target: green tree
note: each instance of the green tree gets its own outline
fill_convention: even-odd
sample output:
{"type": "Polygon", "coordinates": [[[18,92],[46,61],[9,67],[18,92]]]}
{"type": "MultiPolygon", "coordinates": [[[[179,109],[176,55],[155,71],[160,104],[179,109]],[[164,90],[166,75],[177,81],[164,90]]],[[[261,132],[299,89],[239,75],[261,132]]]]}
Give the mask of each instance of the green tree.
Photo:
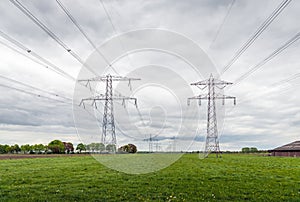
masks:
{"type": "Polygon", "coordinates": [[[90,142],[89,147],[93,154],[95,152],[96,148],[96,143],[91,143],[90,142]]]}
{"type": "Polygon", "coordinates": [[[42,153],[40,152],[45,151],[45,146],[42,144],[36,144],[32,146],[32,149],[37,153],[42,153]]]}
{"type": "Polygon", "coordinates": [[[84,144],[83,143],[79,143],[76,148],[77,151],[78,149],[80,154],[82,151],[86,151],[86,148],[84,144]]]}
{"type": "Polygon", "coordinates": [[[11,145],[8,149],[8,153],[14,153],[15,152],[15,148],[14,145],[11,145]]]}
{"type": "Polygon", "coordinates": [[[86,145],[85,146],[86,149],[89,153],[91,149],[90,147],[90,144],[88,144],[86,145]]]}
{"type": "Polygon", "coordinates": [[[242,153],[249,153],[250,152],[250,148],[249,147],[245,147],[243,148],[242,149],[242,153]]]}
{"type": "Polygon", "coordinates": [[[95,143],[95,150],[99,152],[100,151],[101,152],[105,150],[105,145],[102,143],[95,143]]]}
{"type": "Polygon", "coordinates": [[[7,153],[6,150],[5,145],[0,145],[0,154],[4,154],[7,153]]]}
{"type": "Polygon", "coordinates": [[[60,153],[64,153],[65,151],[65,147],[62,141],[58,140],[55,140],[51,141],[48,145],[48,149],[49,149],[54,153],[58,154],[60,153]]]}
{"type": "Polygon", "coordinates": [[[10,146],[6,144],[5,146],[4,144],[4,149],[5,153],[9,153],[11,151],[11,147],[10,146]]]}
{"type": "Polygon", "coordinates": [[[112,144],[108,144],[106,147],[106,150],[109,152],[116,152],[116,145],[112,144]]]}
{"type": "Polygon", "coordinates": [[[14,152],[18,154],[21,150],[21,149],[18,144],[16,144],[13,146],[14,152]]]}
{"type": "Polygon", "coordinates": [[[258,151],[259,150],[255,147],[251,147],[250,150],[251,153],[257,153],[258,151]]]}
{"type": "Polygon", "coordinates": [[[28,144],[24,144],[26,145],[21,145],[21,150],[24,154],[29,152],[31,150],[31,146],[28,144]]]}

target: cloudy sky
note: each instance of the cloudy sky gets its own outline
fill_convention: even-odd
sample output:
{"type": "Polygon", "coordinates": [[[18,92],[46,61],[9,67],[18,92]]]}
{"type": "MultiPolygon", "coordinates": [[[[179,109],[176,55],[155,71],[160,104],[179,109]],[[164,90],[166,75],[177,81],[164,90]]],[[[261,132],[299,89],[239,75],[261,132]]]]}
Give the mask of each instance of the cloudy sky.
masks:
{"type": "MultiPolygon", "coordinates": [[[[101,66],[95,55],[95,49],[69,18],[56,1],[34,1],[17,0],[53,33],[60,44],[36,24],[15,5],[10,0],[0,2],[0,52],[1,56],[0,67],[0,144],[24,144],[47,143],[54,139],[59,139],[77,144],[82,141],[86,142],[99,139],[101,132],[102,104],[98,110],[77,108],[82,95],[89,95],[81,92],[83,87],[70,78],[84,78],[92,75],[84,74],[85,68],[78,60],[86,61],[94,67],[101,66]],[[61,70],[53,70],[54,66],[61,70]]],[[[212,73],[217,76],[240,49],[282,2],[282,0],[190,0],[186,1],[162,0],[149,1],[137,0],[118,0],[108,1],[90,0],[84,1],[74,0],[61,2],[96,47],[104,46],[103,51],[113,42],[120,45],[108,50],[116,55],[120,49],[127,50],[126,40],[135,41],[128,36],[114,41],[116,37],[134,30],[157,29],[179,35],[196,44],[203,51],[195,52],[191,49],[189,55],[198,54],[200,59],[213,67],[212,73]]],[[[220,78],[235,84],[223,90],[225,95],[237,96],[237,105],[233,107],[230,101],[223,107],[219,107],[220,113],[219,119],[220,146],[222,150],[238,150],[246,146],[256,147],[260,149],[270,149],[300,139],[300,103],[299,48],[298,38],[288,47],[241,81],[241,76],[250,70],[295,36],[300,31],[299,17],[300,1],[291,1],[273,21],[220,78]]],[[[194,104],[189,107],[181,105],[184,99],[200,93],[199,89],[190,88],[188,84],[205,79],[209,75],[207,71],[199,77],[191,71],[182,58],[160,51],[133,52],[114,60],[114,66],[119,75],[137,77],[143,80],[132,83],[133,91],[125,91],[126,84],[117,88],[126,94],[139,98],[140,113],[128,103],[126,110],[122,110],[119,103],[115,103],[116,118],[118,123],[117,138],[119,144],[134,142],[141,148],[147,149],[147,143],[139,141],[154,133],[161,142],[159,146],[169,148],[175,145],[173,139],[181,128],[190,128],[185,135],[181,134],[178,140],[182,144],[180,149],[202,150],[205,136],[206,101],[199,107],[194,104]],[[184,126],[183,115],[188,110],[188,123],[184,126]],[[197,111],[199,119],[194,120],[192,114],[197,111]]],[[[149,43],[163,43],[183,50],[187,53],[189,46],[185,47],[173,38],[162,38],[158,42],[154,35],[152,42],[149,38],[149,43]]],[[[94,87],[103,92],[104,86],[99,84],[94,87]]],[[[108,69],[106,73],[116,73],[108,69]]]]}

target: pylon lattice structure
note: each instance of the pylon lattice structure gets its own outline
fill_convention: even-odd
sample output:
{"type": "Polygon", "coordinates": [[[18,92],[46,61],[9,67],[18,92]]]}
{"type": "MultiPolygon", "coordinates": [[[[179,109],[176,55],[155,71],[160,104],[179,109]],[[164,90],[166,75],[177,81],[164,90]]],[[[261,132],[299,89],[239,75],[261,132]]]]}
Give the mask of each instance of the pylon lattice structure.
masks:
{"type": "Polygon", "coordinates": [[[131,88],[131,81],[136,80],[141,80],[137,78],[130,78],[119,76],[115,76],[108,74],[108,75],[96,77],[90,79],[78,80],[78,82],[85,82],[85,85],[91,89],[91,82],[105,82],[106,84],[105,94],[101,94],[97,93],[97,95],[92,97],[82,99],[79,106],[83,106],[85,109],[85,102],[91,102],[91,105],[98,109],[97,101],[105,101],[104,106],[103,118],[102,129],[101,141],[105,146],[112,145],[112,153],[116,151],[117,142],[115,130],[114,105],[114,101],[117,100],[122,101],[122,104],[125,108],[125,100],[133,100],[136,107],[137,107],[137,99],[132,97],[128,97],[121,95],[115,96],[113,93],[113,81],[128,81],[131,88]]]}
{"type": "Polygon", "coordinates": [[[216,153],[217,157],[221,157],[220,155],[220,151],[218,135],[217,117],[216,106],[216,100],[218,99],[222,99],[222,103],[224,106],[225,102],[225,99],[233,99],[234,101],[234,105],[236,105],[236,97],[223,95],[221,94],[216,93],[216,88],[220,89],[224,89],[227,85],[231,85],[232,83],[215,79],[211,73],[210,78],[206,80],[193,83],[190,85],[196,86],[202,90],[206,89],[207,88],[208,89],[208,93],[203,95],[193,96],[195,97],[188,98],[188,105],[190,105],[190,100],[197,100],[199,101],[199,105],[201,105],[201,100],[208,100],[207,113],[207,128],[206,141],[204,153],[205,157],[207,157],[209,153],[213,152],[216,153]]]}

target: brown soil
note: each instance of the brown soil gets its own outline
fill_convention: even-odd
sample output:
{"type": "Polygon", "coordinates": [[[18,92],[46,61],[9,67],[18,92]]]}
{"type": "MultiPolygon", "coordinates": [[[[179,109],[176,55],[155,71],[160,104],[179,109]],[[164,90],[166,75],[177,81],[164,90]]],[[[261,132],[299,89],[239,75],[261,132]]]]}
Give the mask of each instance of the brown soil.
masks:
{"type": "Polygon", "coordinates": [[[48,158],[61,157],[65,157],[82,156],[86,154],[1,154],[0,156],[0,160],[9,159],[18,159],[35,158],[48,158]]]}

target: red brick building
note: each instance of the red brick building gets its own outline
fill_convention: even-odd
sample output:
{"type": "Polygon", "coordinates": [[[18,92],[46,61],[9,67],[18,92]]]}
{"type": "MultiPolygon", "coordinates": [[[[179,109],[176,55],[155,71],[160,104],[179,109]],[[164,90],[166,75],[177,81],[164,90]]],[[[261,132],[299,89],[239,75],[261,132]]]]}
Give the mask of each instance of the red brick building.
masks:
{"type": "Polygon", "coordinates": [[[300,157],[300,141],[296,141],[291,143],[290,143],[274,149],[268,151],[272,153],[270,154],[273,156],[277,156],[294,157],[300,157]]]}

